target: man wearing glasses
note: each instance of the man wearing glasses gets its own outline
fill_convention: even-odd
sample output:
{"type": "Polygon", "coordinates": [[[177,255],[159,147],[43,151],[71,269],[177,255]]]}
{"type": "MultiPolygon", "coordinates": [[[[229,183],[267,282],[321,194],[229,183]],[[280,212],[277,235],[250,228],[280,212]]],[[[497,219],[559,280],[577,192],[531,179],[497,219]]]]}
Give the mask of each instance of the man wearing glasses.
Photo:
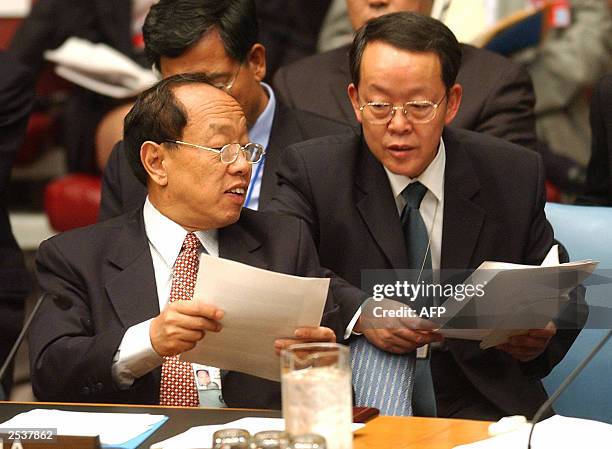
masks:
{"type": "MultiPolygon", "coordinates": [[[[256,209],[270,200],[276,187],[276,171],[282,150],[288,145],[316,137],[353,131],[349,126],[311,113],[291,110],[276,99],[274,91],[262,81],[266,74],[265,48],[258,42],[258,27],[254,0],[162,0],[151,8],[143,28],[145,53],[164,78],[178,73],[201,72],[210,76],[214,83],[234,97],[239,103],[244,111],[251,140],[262,144],[267,152],[261,163],[255,166],[245,202],[245,207],[256,209]]],[[[104,220],[140,206],[146,193],[131,174],[120,146],[111,155],[104,175],[100,219],[104,220]]]]}
{"type": "MultiPolygon", "coordinates": [[[[143,207],[110,220],[56,236],[40,245],[37,262],[38,278],[42,291],[53,295],[42,306],[30,333],[33,390],[39,400],[127,403],[198,406],[197,367],[172,357],[190,349],[209,332],[223,332],[223,311],[201,301],[191,301],[199,257],[202,252],[283,273],[304,276],[323,276],[307,227],[292,217],[243,209],[252,170],[265,156],[262,146],[248,141],[245,115],[236,100],[212,84],[205,74],[170,76],[142,94],[126,118],[124,137],[127,158],[136,177],[146,185],[148,194],[143,207]]],[[[233,407],[280,408],[280,384],[237,372],[223,372],[219,375],[224,403],[233,407]]],[[[323,316],[324,327],[296,329],[296,338],[275,341],[276,352],[295,341],[335,341],[335,333],[342,332],[338,310],[330,293],[323,316]]]]}
{"type": "MultiPolygon", "coordinates": [[[[447,128],[457,114],[463,90],[455,81],[461,62],[461,48],[450,30],[437,20],[413,13],[401,12],[375,18],[358,31],[350,51],[351,82],[348,92],[355,116],[362,129],[362,136],[330,136],[295,145],[284,151],[279,174],[279,189],[270,207],[305,220],[310,226],[322,265],[356,286],[361,286],[363,269],[452,270],[474,269],[486,260],[539,265],[553,244],[553,231],[544,214],[544,177],[541,159],[536,153],[502,140],[469,131],[447,128]]],[[[440,344],[442,337],[438,333],[408,329],[400,323],[385,323],[388,329],[367,325],[369,317],[364,308],[353,330],[364,334],[370,343],[388,353],[414,355],[416,349],[433,344],[439,348],[421,356],[430,363],[417,361],[411,407],[397,408],[397,404],[411,394],[411,382],[403,396],[389,400],[387,392],[374,397],[357,385],[362,374],[358,360],[354,368],[356,405],[376,405],[385,414],[432,414],[436,416],[494,420],[514,413],[531,417],[547,396],[540,381],[567,352],[578,331],[556,330],[552,324],[545,329],[530,330],[528,335],[510,338],[509,343],[486,351],[480,350],[477,342],[449,339],[440,344]]],[[[359,343],[364,337],[355,338],[351,346],[363,350],[359,343]]],[[[381,364],[378,379],[387,374],[386,365],[381,364]]],[[[381,382],[380,391],[396,391],[381,382]]]]}

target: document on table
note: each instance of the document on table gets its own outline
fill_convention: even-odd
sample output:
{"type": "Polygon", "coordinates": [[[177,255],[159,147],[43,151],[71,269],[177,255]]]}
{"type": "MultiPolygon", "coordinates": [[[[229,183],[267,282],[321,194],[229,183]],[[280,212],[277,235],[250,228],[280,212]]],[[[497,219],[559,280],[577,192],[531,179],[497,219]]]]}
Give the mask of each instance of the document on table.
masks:
{"type": "Polygon", "coordinates": [[[94,436],[99,435],[101,446],[118,447],[128,449],[135,448],[140,444],[166,421],[168,417],[160,415],[129,413],[99,413],[64,411],[53,409],[35,409],[17,415],[4,423],[0,424],[0,428],[40,428],[44,423],[43,427],[57,429],[57,434],[67,436],[94,436]]]}
{"type": "Polygon", "coordinates": [[[274,352],[274,340],[281,338],[292,338],[297,327],[319,327],[331,279],[325,278],[307,278],[282,274],[203,254],[201,258],[193,299],[217,306],[225,312],[222,321],[223,329],[218,333],[210,332],[191,350],[180,355],[181,360],[193,362],[228,370],[237,371],[280,382],[279,358],[274,352]]]}
{"type": "MultiPolygon", "coordinates": [[[[612,440],[612,425],[596,421],[561,416],[556,415],[536,424],[532,439],[532,449],[573,449],[584,447],[591,449],[608,449],[612,440]]],[[[473,443],[454,447],[454,449],[505,449],[526,448],[531,424],[525,424],[516,430],[473,443]]]]}
{"type": "Polygon", "coordinates": [[[442,305],[446,310],[443,323],[437,331],[446,337],[481,341],[480,346],[484,350],[506,342],[509,337],[526,333],[528,329],[543,328],[561,312],[569,301],[569,293],[591,275],[598,263],[590,260],[558,264],[558,248],[556,244],[550,251],[541,266],[534,266],[484,261],[463,284],[483,287],[484,295],[480,297],[473,296],[462,300],[450,298],[442,305]]]}
{"type": "MultiPolygon", "coordinates": [[[[252,435],[260,431],[275,430],[285,431],[285,426],[284,419],[280,418],[242,418],[242,419],[219,425],[210,425],[193,427],[185,432],[163,441],[153,444],[150,449],[181,449],[212,448],[212,437],[215,431],[222,429],[238,428],[247,430],[252,435]]],[[[352,431],[354,432],[364,427],[366,424],[358,423],[352,423],[352,431]]]]}

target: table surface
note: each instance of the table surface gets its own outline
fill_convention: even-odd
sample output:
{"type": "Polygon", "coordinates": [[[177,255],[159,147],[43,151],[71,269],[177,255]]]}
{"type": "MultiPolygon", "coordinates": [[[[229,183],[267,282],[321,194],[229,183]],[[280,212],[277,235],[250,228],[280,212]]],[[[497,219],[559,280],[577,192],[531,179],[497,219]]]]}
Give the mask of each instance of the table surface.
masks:
{"type": "MultiPolygon", "coordinates": [[[[489,422],[435,418],[399,417],[377,417],[367,423],[365,427],[355,433],[354,449],[399,449],[408,448],[431,449],[450,449],[457,445],[464,444],[486,438],[489,422]]],[[[38,408],[53,408],[72,411],[137,413],[163,414],[169,416],[169,420],[139,447],[148,448],[152,444],[185,431],[191,427],[210,424],[220,424],[249,416],[264,417],[281,417],[281,412],[270,410],[183,408],[178,407],[138,406],[92,404],[35,403],[5,402],[0,401],[0,422],[4,422],[19,413],[38,408]]]]}

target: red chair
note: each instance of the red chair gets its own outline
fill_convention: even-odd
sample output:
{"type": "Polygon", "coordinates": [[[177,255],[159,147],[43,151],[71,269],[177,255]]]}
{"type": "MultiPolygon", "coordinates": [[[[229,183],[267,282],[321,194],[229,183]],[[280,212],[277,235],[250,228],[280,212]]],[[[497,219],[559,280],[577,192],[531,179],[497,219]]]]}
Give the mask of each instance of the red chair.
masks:
{"type": "Polygon", "coordinates": [[[44,200],[45,210],[52,228],[60,232],[96,223],[98,217],[101,194],[101,177],[83,174],[69,174],[48,183],[45,189],[44,200]]]}

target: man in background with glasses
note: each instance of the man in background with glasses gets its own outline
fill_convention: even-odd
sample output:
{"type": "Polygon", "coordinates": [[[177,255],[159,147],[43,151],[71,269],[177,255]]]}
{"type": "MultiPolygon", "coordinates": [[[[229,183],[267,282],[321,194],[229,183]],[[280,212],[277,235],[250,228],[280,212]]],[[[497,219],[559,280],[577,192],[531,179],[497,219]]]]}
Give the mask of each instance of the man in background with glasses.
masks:
{"type": "MultiPolygon", "coordinates": [[[[245,115],[236,100],[219,88],[205,75],[190,74],[168,77],[141,95],[126,118],[124,137],[127,159],[136,177],[145,185],[148,193],[143,207],[107,221],[61,234],[41,244],[36,262],[41,290],[52,295],[42,306],[32,326],[30,337],[32,386],[39,400],[152,404],[171,406],[199,406],[199,397],[196,390],[197,367],[172,357],[192,348],[210,332],[223,332],[223,311],[202,301],[191,301],[199,257],[202,252],[273,271],[302,276],[323,276],[308,228],[292,217],[243,209],[252,169],[264,158],[263,146],[248,141],[245,115]]],[[[228,406],[281,409],[280,384],[237,372],[221,372],[213,377],[221,382],[222,396],[228,406]]],[[[324,327],[296,329],[295,339],[276,340],[276,352],[296,341],[335,341],[335,334],[344,332],[335,299],[329,293],[323,317],[324,327]]]]}
{"type": "MultiPolygon", "coordinates": [[[[542,162],[537,153],[494,137],[448,127],[456,116],[462,99],[462,86],[455,81],[461,62],[461,47],[450,30],[439,21],[416,13],[402,12],[379,16],[358,30],[350,51],[351,84],[347,90],[356,120],[361,124],[362,136],[335,136],[320,138],[289,147],[284,153],[279,174],[279,188],[270,208],[304,219],[310,226],[322,265],[357,287],[362,285],[363,270],[472,270],[487,260],[539,265],[553,244],[553,231],[544,214],[544,176],[542,162]]],[[[416,375],[404,391],[383,380],[367,383],[362,395],[357,379],[369,377],[357,358],[354,369],[356,405],[378,406],[384,414],[421,414],[448,417],[495,420],[510,414],[532,416],[547,396],[540,380],[561,360],[579,331],[556,330],[552,324],[545,329],[530,330],[528,335],[512,337],[508,343],[484,352],[472,341],[447,339],[436,351],[416,352],[431,363],[416,361],[416,375]],[[397,404],[412,398],[412,408],[398,409],[397,404]],[[387,393],[370,396],[371,385],[377,385],[379,391],[387,393]],[[389,390],[402,393],[397,398],[387,398],[389,390]]],[[[370,345],[389,353],[414,357],[415,350],[443,340],[439,333],[406,328],[400,320],[383,323],[391,328],[368,327],[369,314],[363,310],[353,330],[363,333],[370,345]]],[[[377,379],[394,379],[394,373],[386,373],[391,363],[378,365],[386,372],[373,373],[377,379]]],[[[358,347],[359,336],[350,346],[358,347]]]]}
{"type": "MultiPolygon", "coordinates": [[[[145,51],[149,59],[164,77],[187,72],[200,72],[208,74],[216,85],[234,97],[240,104],[245,114],[250,138],[266,147],[266,154],[262,162],[255,167],[245,202],[245,207],[256,209],[270,200],[276,187],[276,171],[282,150],[288,145],[316,137],[353,131],[349,126],[311,113],[291,110],[278,101],[273,90],[263,82],[266,72],[265,48],[258,42],[258,28],[254,0],[162,0],[151,8],[143,28],[145,51]]],[[[140,206],[144,200],[145,191],[132,175],[119,144],[111,156],[104,175],[100,217],[100,221],[140,206]]]]}

